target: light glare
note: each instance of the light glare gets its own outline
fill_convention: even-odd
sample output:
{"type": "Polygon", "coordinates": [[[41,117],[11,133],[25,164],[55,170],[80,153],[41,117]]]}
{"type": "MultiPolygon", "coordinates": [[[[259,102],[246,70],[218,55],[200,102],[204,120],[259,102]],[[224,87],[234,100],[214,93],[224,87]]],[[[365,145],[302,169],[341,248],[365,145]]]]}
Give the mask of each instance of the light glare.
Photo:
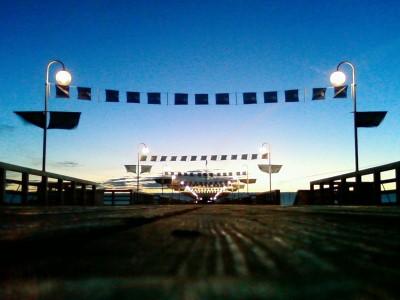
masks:
{"type": "Polygon", "coordinates": [[[267,152],[267,151],[266,147],[261,147],[260,146],[259,151],[261,154],[266,154],[267,152]]]}
{"type": "Polygon", "coordinates": [[[148,154],[149,152],[149,148],[145,147],[142,148],[142,153],[144,154],[148,154]]]}
{"type": "Polygon", "coordinates": [[[330,82],[331,82],[333,86],[341,86],[346,81],[346,77],[344,73],[340,71],[336,71],[332,73],[330,77],[330,82]]]}
{"type": "Polygon", "coordinates": [[[59,85],[61,85],[66,86],[70,84],[72,78],[70,73],[64,70],[60,71],[56,74],[56,80],[59,85]]]}

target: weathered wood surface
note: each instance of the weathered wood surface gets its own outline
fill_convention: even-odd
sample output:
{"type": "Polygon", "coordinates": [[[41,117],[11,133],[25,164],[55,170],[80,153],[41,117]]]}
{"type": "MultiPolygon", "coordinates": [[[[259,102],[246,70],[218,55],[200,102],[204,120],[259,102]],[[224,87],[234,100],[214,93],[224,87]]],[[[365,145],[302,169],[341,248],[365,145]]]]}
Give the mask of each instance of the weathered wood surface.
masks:
{"type": "Polygon", "coordinates": [[[200,206],[155,206],[123,208],[35,208],[1,208],[0,262],[2,267],[0,289],[0,299],[396,299],[400,298],[399,288],[400,270],[400,211],[398,207],[297,207],[220,205],[200,206]]]}

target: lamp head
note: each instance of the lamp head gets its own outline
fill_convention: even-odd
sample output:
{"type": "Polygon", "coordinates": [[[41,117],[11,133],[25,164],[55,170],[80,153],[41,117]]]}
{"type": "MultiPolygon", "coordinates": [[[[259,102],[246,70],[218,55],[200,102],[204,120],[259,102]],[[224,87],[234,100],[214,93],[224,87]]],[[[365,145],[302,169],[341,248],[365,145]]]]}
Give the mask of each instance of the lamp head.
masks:
{"type": "Polygon", "coordinates": [[[262,154],[266,154],[268,151],[266,147],[264,146],[263,146],[259,148],[259,152],[262,154]]]}
{"type": "Polygon", "coordinates": [[[58,72],[57,72],[56,76],[56,80],[59,85],[61,85],[65,86],[69,85],[72,79],[71,74],[67,71],[63,70],[58,72]]]}
{"type": "Polygon", "coordinates": [[[141,151],[142,151],[143,154],[148,154],[150,150],[149,151],[149,147],[148,149],[145,145],[145,147],[143,147],[141,151]]]}
{"type": "Polygon", "coordinates": [[[332,85],[336,87],[339,86],[343,85],[346,80],[346,77],[344,73],[340,71],[336,71],[332,73],[330,77],[330,81],[332,84],[332,85]]]}

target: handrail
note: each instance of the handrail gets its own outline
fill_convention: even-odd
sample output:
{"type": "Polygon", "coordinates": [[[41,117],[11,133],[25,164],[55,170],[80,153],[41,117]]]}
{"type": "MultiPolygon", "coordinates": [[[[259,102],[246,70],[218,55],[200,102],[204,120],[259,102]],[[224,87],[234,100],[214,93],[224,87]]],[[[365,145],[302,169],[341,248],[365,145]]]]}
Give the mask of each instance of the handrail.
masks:
{"type": "Polygon", "coordinates": [[[383,204],[381,200],[382,195],[389,192],[395,193],[396,202],[391,204],[400,205],[400,161],[392,163],[357,171],[322,179],[316,180],[310,182],[311,198],[311,204],[367,204],[378,205],[383,204]],[[381,179],[381,173],[386,171],[395,171],[394,177],[387,179],[381,179]],[[381,188],[384,184],[390,184],[391,182],[395,185],[394,189],[382,191],[381,188]],[[367,175],[373,175],[373,181],[363,181],[361,177],[367,175]],[[350,178],[355,178],[355,182],[346,181],[350,178]]]}
{"type": "Polygon", "coordinates": [[[66,204],[79,205],[96,204],[96,182],[76,178],[59,174],[48,172],[6,163],[0,161],[0,205],[7,204],[6,198],[7,194],[19,194],[21,197],[21,204],[28,204],[28,200],[33,194],[37,200],[36,204],[41,204],[45,205],[52,204],[58,204],[62,205],[66,204]],[[21,174],[21,180],[7,178],[7,171],[15,172],[21,174]],[[14,184],[18,184],[22,187],[21,191],[15,190],[7,190],[7,185],[11,183],[14,184]],[[41,181],[32,182],[28,179],[32,175],[41,177],[41,181]],[[37,186],[37,191],[33,193],[28,190],[30,186],[37,186]],[[92,186],[91,191],[86,191],[87,186],[92,186]],[[57,180],[55,183],[49,182],[49,179],[53,179],[57,180]],[[53,201],[51,204],[49,200],[49,196],[51,196],[53,201]],[[90,197],[87,197],[89,192],[90,197]]]}
{"type": "Polygon", "coordinates": [[[311,184],[317,184],[329,181],[334,181],[339,180],[343,178],[352,178],[352,177],[368,175],[372,174],[375,172],[383,172],[396,169],[396,168],[400,168],[400,161],[396,161],[398,162],[395,162],[379,166],[366,169],[360,170],[357,172],[351,172],[327,178],[312,181],[311,184]]]}
{"type": "Polygon", "coordinates": [[[43,176],[51,178],[60,179],[67,181],[75,181],[89,185],[96,185],[96,182],[80,179],[63,175],[49,172],[45,171],[44,173],[43,171],[29,168],[11,164],[0,162],[0,169],[5,169],[9,171],[12,171],[20,173],[28,173],[32,175],[39,176],[43,176]]]}

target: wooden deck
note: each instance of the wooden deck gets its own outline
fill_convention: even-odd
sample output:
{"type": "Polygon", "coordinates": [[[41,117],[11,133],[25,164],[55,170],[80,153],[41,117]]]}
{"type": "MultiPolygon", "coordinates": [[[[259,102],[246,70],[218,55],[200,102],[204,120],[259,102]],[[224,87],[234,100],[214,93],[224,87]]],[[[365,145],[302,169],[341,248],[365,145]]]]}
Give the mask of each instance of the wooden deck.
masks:
{"type": "Polygon", "coordinates": [[[362,207],[318,206],[296,207],[242,205],[211,205],[207,206],[178,205],[172,206],[96,207],[0,207],[0,263],[2,267],[0,286],[0,299],[399,299],[400,261],[400,207],[362,207]]]}

